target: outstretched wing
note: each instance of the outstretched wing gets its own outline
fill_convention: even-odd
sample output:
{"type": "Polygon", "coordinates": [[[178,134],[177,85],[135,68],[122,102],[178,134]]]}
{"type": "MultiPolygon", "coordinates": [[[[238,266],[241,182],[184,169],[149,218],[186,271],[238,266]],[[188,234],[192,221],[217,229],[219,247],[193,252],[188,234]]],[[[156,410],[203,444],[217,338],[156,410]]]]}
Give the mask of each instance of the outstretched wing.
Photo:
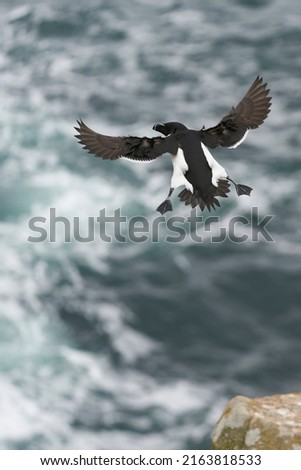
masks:
{"type": "Polygon", "coordinates": [[[126,137],[113,137],[100,134],[94,131],[84,124],[83,120],[80,120],[75,128],[78,133],[75,137],[76,137],[86,150],[98,157],[109,160],[115,160],[123,157],[138,161],[150,161],[155,159],[165,153],[169,153],[176,154],[178,147],[177,142],[173,134],[165,138],[159,137],[150,138],[146,137],[134,137],[130,136],[126,137]]]}
{"type": "Polygon", "coordinates": [[[271,101],[269,94],[270,89],[267,89],[267,83],[263,84],[263,79],[258,76],[253,83],[243,98],[236,107],[232,107],[227,115],[223,117],[219,123],[214,127],[199,131],[201,140],[205,145],[211,148],[215,148],[219,145],[230,148],[236,148],[245,138],[249,129],[254,129],[263,123],[270,111],[271,101]]]}

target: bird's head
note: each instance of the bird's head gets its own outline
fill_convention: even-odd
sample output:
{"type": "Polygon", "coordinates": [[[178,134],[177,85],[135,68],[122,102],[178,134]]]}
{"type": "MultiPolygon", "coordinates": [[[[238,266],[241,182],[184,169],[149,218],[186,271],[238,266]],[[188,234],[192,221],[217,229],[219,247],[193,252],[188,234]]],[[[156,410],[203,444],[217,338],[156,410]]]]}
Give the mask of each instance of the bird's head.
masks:
{"type": "Polygon", "coordinates": [[[155,130],[161,133],[166,136],[176,133],[178,131],[184,130],[187,129],[186,126],[178,122],[168,122],[166,123],[158,123],[153,126],[153,130],[155,130]]]}

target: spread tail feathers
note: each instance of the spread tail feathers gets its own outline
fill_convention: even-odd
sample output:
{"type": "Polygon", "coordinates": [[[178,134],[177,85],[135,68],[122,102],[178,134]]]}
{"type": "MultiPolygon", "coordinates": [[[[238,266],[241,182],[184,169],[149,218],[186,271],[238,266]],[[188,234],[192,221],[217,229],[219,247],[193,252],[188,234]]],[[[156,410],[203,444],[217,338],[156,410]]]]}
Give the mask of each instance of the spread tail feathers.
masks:
{"type": "Polygon", "coordinates": [[[185,206],[191,204],[192,208],[199,206],[202,211],[206,208],[211,212],[211,208],[216,209],[216,206],[220,208],[220,203],[216,197],[228,197],[227,194],[230,191],[229,186],[229,182],[226,180],[218,180],[218,187],[212,186],[210,193],[205,195],[198,190],[194,190],[193,195],[190,190],[185,189],[180,192],[179,197],[181,201],[185,202],[185,206]]]}
{"type": "MultiPolygon", "coordinates": [[[[208,210],[211,211],[211,207],[216,210],[216,206],[220,207],[220,204],[217,198],[213,197],[212,197],[208,199],[202,198],[196,191],[192,194],[189,190],[185,189],[180,192],[179,197],[181,201],[185,202],[185,206],[191,204],[192,208],[195,208],[198,204],[202,211],[207,207],[208,210]]],[[[227,197],[226,193],[221,197],[227,197]]]]}

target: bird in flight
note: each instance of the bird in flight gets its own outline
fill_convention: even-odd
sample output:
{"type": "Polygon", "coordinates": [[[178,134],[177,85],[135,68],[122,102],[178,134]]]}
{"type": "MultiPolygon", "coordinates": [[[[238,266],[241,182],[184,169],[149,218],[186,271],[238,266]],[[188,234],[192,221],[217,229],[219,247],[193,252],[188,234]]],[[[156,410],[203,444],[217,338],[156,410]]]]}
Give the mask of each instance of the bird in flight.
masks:
{"type": "Polygon", "coordinates": [[[179,193],[180,200],[193,207],[199,206],[201,210],[214,208],[221,205],[217,197],[226,197],[230,190],[230,183],[234,184],[238,196],[243,195],[250,195],[252,188],[243,184],[239,184],[230,178],[227,172],[214,158],[208,149],[219,147],[235,148],[243,142],[249,130],[254,129],[263,123],[270,111],[271,101],[267,87],[267,83],[263,83],[263,79],[258,76],[236,107],[232,107],[216,126],[197,130],[188,129],[184,124],[177,122],[158,123],[153,126],[154,130],[160,132],[165,137],[138,137],[128,136],[118,137],[103,135],[92,130],[81,120],[75,128],[78,133],[76,137],[81,145],[92,154],[107,160],[116,160],[120,158],[126,158],[138,162],[152,161],[167,153],[171,154],[173,169],[169,191],[166,199],[156,209],[162,214],[172,210],[172,206],[170,198],[176,188],[184,186],[183,190],[179,193]]]}

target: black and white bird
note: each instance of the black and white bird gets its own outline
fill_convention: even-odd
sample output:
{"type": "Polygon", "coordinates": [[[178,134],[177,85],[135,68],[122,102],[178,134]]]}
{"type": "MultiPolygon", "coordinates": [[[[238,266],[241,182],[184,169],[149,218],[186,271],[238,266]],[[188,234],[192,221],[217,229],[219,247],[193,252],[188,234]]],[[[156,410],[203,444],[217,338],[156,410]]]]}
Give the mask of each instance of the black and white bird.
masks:
{"type": "Polygon", "coordinates": [[[78,133],[76,137],[86,150],[98,157],[109,160],[125,158],[138,162],[154,160],[162,155],[167,153],[171,154],[173,169],[168,196],[156,209],[162,214],[173,209],[170,198],[175,188],[185,186],[179,195],[180,200],[193,207],[199,206],[203,210],[207,207],[209,211],[221,205],[216,197],[226,197],[230,189],[230,183],[234,184],[238,195],[250,195],[252,188],[242,184],[235,183],[229,176],[227,172],[214,158],[208,150],[219,146],[231,148],[235,148],[242,143],[250,129],[254,129],[263,123],[270,111],[271,99],[266,83],[258,76],[252,84],[243,98],[236,107],[232,107],[216,126],[199,130],[188,129],[184,124],[177,122],[157,123],[152,128],[166,137],[135,137],[131,136],[117,137],[103,135],[91,130],[81,119],[75,128],[78,133]]]}

